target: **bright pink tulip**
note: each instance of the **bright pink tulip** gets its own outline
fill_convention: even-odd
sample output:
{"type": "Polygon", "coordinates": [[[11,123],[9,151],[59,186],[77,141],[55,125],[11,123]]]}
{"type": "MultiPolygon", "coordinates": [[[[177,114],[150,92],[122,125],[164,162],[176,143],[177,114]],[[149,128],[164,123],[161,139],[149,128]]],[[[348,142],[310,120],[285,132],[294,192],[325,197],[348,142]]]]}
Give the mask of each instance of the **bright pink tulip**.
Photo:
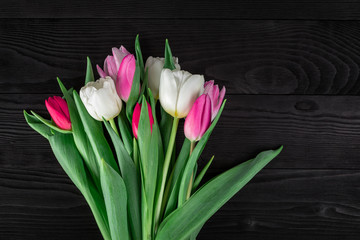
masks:
{"type": "Polygon", "coordinates": [[[134,55],[130,54],[129,53],[122,61],[117,75],[116,84],[116,89],[118,94],[123,101],[127,102],[128,99],[130,94],[133,81],[133,79],[136,67],[136,61],[134,55]]]}
{"type": "Polygon", "coordinates": [[[197,98],[185,120],[184,127],[184,131],[186,138],[193,142],[194,141],[199,141],[209,127],[211,123],[211,101],[210,97],[206,94],[204,94],[197,98]]]}
{"type": "Polygon", "coordinates": [[[113,49],[112,47],[112,56],[107,56],[104,62],[104,69],[103,71],[99,65],[97,65],[97,70],[101,78],[106,78],[104,77],[109,76],[115,81],[116,81],[118,72],[122,61],[124,57],[130,54],[126,49],[125,47],[121,46],[119,49],[114,47],[113,49]]]}
{"type": "MultiPolygon", "coordinates": [[[[138,129],[140,117],[141,111],[141,104],[137,103],[134,109],[133,115],[132,118],[132,127],[133,133],[136,139],[138,138],[138,129]]],[[[152,130],[152,126],[154,122],[153,115],[152,116],[152,111],[151,107],[149,103],[147,103],[148,110],[150,122],[151,132],[152,130]]]]}
{"type": "Polygon", "coordinates": [[[70,130],[71,128],[71,124],[69,111],[68,106],[65,100],[62,98],[58,96],[52,96],[54,97],[49,97],[45,102],[46,107],[52,118],[57,126],[62,129],[66,130],[70,130]]]}
{"type": "Polygon", "coordinates": [[[214,85],[214,80],[210,80],[210,81],[205,82],[204,87],[204,94],[206,94],[210,97],[211,101],[211,121],[213,121],[217,114],[220,108],[223,101],[226,90],[224,86],[223,87],[219,93],[219,87],[218,85],[214,85]]]}

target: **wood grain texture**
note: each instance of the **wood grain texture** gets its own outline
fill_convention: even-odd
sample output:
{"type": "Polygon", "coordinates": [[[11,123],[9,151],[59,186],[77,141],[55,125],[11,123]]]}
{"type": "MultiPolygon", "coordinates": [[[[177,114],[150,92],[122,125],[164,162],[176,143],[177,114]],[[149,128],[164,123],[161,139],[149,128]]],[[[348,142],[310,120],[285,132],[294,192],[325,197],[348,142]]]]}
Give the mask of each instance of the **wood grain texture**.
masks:
{"type": "Polygon", "coordinates": [[[111,19],[115,18],[128,19],[137,19],[141,18],[148,19],[177,19],[181,18],[192,19],[206,18],[209,19],[310,19],[343,20],[360,20],[360,3],[356,0],[349,0],[345,1],[337,0],[328,0],[306,1],[296,0],[278,1],[256,0],[235,0],[215,1],[201,0],[193,1],[189,0],[175,1],[156,0],[140,1],[123,0],[119,1],[113,0],[99,1],[74,0],[65,2],[60,0],[46,1],[33,0],[33,1],[20,0],[16,1],[8,0],[2,0],[2,6],[0,9],[0,18],[104,18],[111,19]]]}
{"type": "MultiPolygon", "coordinates": [[[[205,226],[198,239],[239,239],[273,239],[305,239],[309,238],[324,239],[356,239],[360,232],[359,227],[360,204],[359,202],[360,174],[358,170],[280,170],[266,169],[261,172],[217,213],[205,226]],[[333,191],[336,185],[338,190],[333,191]]],[[[0,186],[2,193],[0,200],[0,223],[1,239],[101,239],[89,209],[78,191],[63,173],[50,173],[43,171],[39,165],[37,170],[22,170],[11,168],[0,168],[0,186]]],[[[53,167],[59,169],[59,165],[53,167]]]]}
{"type": "MultiPolygon", "coordinates": [[[[133,53],[134,37],[139,33],[144,56],[162,56],[165,38],[169,39],[174,55],[179,57],[182,68],[194,73],[200,73],[226,87],[228,101],[224,112],[199,162],[200,167],[215,153],[215,159],[206,177],[208,179],[256,155],[259,151],[276,148],[283,143],[284,151],[262,171],[253,180],[210,219],[197,239],[290,240],[358,240],[360,232],[360,107],[360,0],[277,1],[257,0],[194,1],[188,0],[176,1],[150,0],[145,2],[124,0],[94,1],[90,0],[54,1],[1,0],[0,11],[0,240],[97,239],[101,237],[89,208],[81,195],[65,174],[54,157],[46,140],[27,126],[23,117],[22,109],[33,110],[48,118],[44,105],[45,98],[60,93],[55,79],[58,75],[68,87],[72,85],[78,90],[84,83],[85,59],[89,55],[94,64],[101,63],[114,46],[124,45],[133,53]]],[[[178,147],[183,140],[181,122],[178,147]]]]}
{"type": "Polygon", "coordinates": [[[51,93],[60,91],[54,83],[56,76],[61,77],[65,83],[72,83],[78,88],[82,86],[85,72],[85,59],[88,54],[94,63],[102,64],[106,55],[111,53],[111,47],[123,44],[133,53],[134,39],[137,33],[141,33],[141,43],[144,55],[163,56],[164,39],[169,38],[174,55],[179,57],[182,68],[194,73],[203,73],[208,80],[214,79],[221,85],[226,85],[229,94],[328,94],[355,95],[360,93],[359,69],[360,61],[360,25],[358,21],[291,21],[255,20],[251,21],[225,20],[143,19],[20,19],[1,19],[0,24],[0,66],[0,93],[51,93]]]}

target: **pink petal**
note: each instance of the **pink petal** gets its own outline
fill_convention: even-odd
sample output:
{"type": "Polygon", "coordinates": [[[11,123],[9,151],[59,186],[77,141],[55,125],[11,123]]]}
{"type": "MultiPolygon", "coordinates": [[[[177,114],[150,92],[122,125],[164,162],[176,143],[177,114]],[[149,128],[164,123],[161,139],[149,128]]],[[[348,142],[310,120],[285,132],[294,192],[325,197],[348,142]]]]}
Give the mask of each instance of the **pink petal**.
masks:
{"type": "Polygon", "coordinates": [[[121,99],[123,99],[126,103],[128,99],[130,94],[134,75],[136,66],[135,62],[135,58],[134,55],[130,54],[125,57],[121,63],[117,76],[116,84],[116,88],[117,92],[121,99]]]}
{"type": "Polygon", "coordinates": [[[99,65],[96,65],[98,73],[99,74],[101,78],[105,78],[107,76],[105,72],[103,71],[99,65]]]}
{"type": "Polygon", "coordinates": [[[207,94],[203,94],[196,100],[188,115],[185,120],[184,127],[184,132],[186,137],[191,141],[196,141],[200,140],[200,139],[206,131],[210,125],[211,121],[211,101],[208,95],[207,94]]]}
{"type": "Polygon", "coordinates": [[[122,45],[121,45],[119,49],[123,54],[128,55],[131,53],[129,52],[128,52],[126,48],[122,45]]]}
{"type": "MultiPolygon", "coordinates": [[[[132,120],[132,126],[133,134],[136,139],[138,138],[138,127],[140,118],[141,110],[141,104],[137,103],[134,109],[132,120]]],[[[149,103],[147,103],[148,110],[149,116],[149,118],[151,130],[152,133],[152,129],[154,122],[152,111],[151,107],[149,103]]]]}
{"type": "Polygon", "coordinates": [[[138,128],[140,117],[141,109],[141,105],[138,103],[137,103],[134,109],[132,119],[132,128],[134,137],[137,139],[138,135],[138,128]]]}
{"type": "Polygon", "coordinates": [[[116,67],[115,61],[113,56],[109,56],[105,59],[104,66],[104,70],[107,75],[108,76],[109,76],[115,81],[118,69],[116,67]]]}
{"type": "Polygon", "coordinates": [[[118,70],[124,57],[129,54],[127,50],[122,46],[121,45],[120,49],[116,48],[117,47],[112,48],[112,51],[116,66],[117,71],[118,70]]]}
{"type": "Polygon", "coordinates": [[[47,109],[55,123],[59,128],[67,130],[70,130],[71,128],[70,116],[67,104],[65,100],[58,96],[53,96],[55,97],[51,97],[47,100],[45,100],[45,104],[47,109]]]}

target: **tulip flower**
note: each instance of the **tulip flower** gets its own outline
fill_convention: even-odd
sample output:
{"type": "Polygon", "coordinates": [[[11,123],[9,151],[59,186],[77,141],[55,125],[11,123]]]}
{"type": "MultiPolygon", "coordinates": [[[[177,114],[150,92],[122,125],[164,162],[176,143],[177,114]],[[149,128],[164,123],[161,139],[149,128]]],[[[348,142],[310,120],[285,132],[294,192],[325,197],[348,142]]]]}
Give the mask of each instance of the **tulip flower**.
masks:
{"type": "MultiPolygon", "coordinates": [[[[165,58],[154,57],[150,56],[146,61],[145,68],[148,72],[148,85],[151,90],[153,95],[155,99],[159,99],[159,89],[161,72],[163,68],[165,62],[165,58]]],[[[178,58],[174,57],[173,58],[174,62],[177,70],[180,70],[180,66],[178,63],[178,58]]]]}
{"type": "Polygon", "coordinates": [[[110,55],[105,59],[104,64],[104,70],[101,69],[99,65],[97,65],[97,70],[100,76],[100,77],[105,78],[106,76],[110,76],[114,81],[116,81],[118,72],[122,61],[124,57],[130,54],[126,49],[125,47],[121,46],[119,49],[114,47],[112,50],[113,55],[111,57],[110,55]]]}
{"type": "Polygon", "coordinates": [[[218,85],[214,85],[214,80],[210,80],[210,81],[205,82],[204,87],[204,94],[210,95],[209,96],[211,100],[211,113],[212,111],[211,121],[213,121],[217,114],[220,108],[223,101],[226,90],[224,86],[223,87],[219,93],[219,87],[218,85]]]}
{"type": "Polygon", "coordinates": [[[114,81],[110,77],[106,76],[108,77],[98,79],[97,81],[88,83],[83,87],[81,88],[80,93],[80,97],[86,108],[89,114],[95,119],[101,122],[103,116],[106,120],[110,120],[117,116],[120,112],[122,107],[122,103],[119,97],[116,92],[114,81]]]}
{"type": "Polygon", "coordinates": [[[163,69],[161,75],[160,80],[159,95],[159,99],[162,106],[166,112],[174,117],[178,118],[182,118],[186,117],[193,105],[197,98],[203,93],[204,89],[204,77],[201,75],[193,75],[186,71],[181,70],[177,70],[163,69]]]}
{"type": "Polygon", "coordinates": [[[126,56],[125,56],[122,61],[119,68],[118,74],[116,80],[116,90],[118,94],[123,101],[127,102],[128,99],[131,91],[133,80],[134,75],[136,67],[136,61],[134,55],[130,54],[126,56]]]}
{"type": "Polygon", "coordinates": [[[210,98],[207,94],[203,94],[196,100],[185,120],[184,127],[184,131],[186,138],[187,138],[192,142],[199,141],[209,127],[211,123],[211,102],[210,98]]]}
{"type": "MultiPolygon", "coordinates": [[[[138,138],[138,129],[140,117],[141,111],[141,104],[137,103],[134,109],[133,115],[132,118],[132,126],[133,134],[136,139],[138,138]]],[[[151,107],[149,103],[147,103],[149,117],[151,130],[152,133],[152,126],[154,123],[153,114],[152,116],[152,111],[151,107]]]]}
{"type": "Polygon", "coordinates": [[[51,117],[57,126],[62,129],[66,130],[70,130],[71,128],[71,124],[69,111],[68,106],[65,100],[62,98],[58,96],[52,96],[54,97],[49,97],[45,102],[46,107],[51,117]]]}

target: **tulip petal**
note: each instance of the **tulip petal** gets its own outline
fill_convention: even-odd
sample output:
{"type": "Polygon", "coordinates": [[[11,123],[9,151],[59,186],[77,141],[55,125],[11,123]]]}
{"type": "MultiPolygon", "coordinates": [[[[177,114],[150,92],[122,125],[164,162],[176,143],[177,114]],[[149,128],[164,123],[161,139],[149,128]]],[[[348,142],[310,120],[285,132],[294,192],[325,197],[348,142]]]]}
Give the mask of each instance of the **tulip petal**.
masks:
{"type": "Polygon", "coordinates": [[[185,120],[184,129],[185,136],[191,141],[199,141],[209,127],[211,123],[211,101],[208,95],[204,94],[203,94],[196,100],[191,109],[185,120]]]}
{"type": "Polygon", "coordinates": [[[103,71],[99,65],[96,65],[97,70],[99,75],[100,75],[101,78],[105,78],[107,76],[105,72],[103,71]]]}
{"type": "Polygon", "coordinates": [[[117,75],[118,69],[117,67],[116,69],[116,64],[113,56],[109,56],[105,59],[104,66],[104,71],[106,72],[107,76],[109,76],[114,80],[115,80],[117,75]]]}
{"type": "Polygon", "coordinates": [[[225,94],[226,90],[226,89],[224,85],[221,91],[220,90],[219,96],[217,100],[217,103],[214,107],[213,105],[212,112],[212,119],[210,120],[213,120],[216,116],[222,104],[225,94]]]}
{"type": "Polygon", "coordinates": [[[115,61],[116,67],[117,71],[118,70],[120,66],[122,61],[126,55],[130,54],[122,45],[119,49],[115,47],[113,48],[112,49],[113,56],[115,61]]]}
{"type": "Polygon", "coordinates": [[[123,99],[126,103],[128,99],[130,94],[134,75],[136,67],[136,61],[134,55],[130,54],[125,57],[121,63],[117,76],[116,84],[116,88],[117,92],[121,99],[123,99]]]}
{"type": "Polygon", "coordinates": [[[140,117],[141,109],[141,105],[138,103],[136,103],[133,114],[132,119],[132,126],[133,134],[136,139],[138,138],[138,128],[140,117]]]}
{"type": "MultiPolygon", "coordinates": [[[[176,113],[178,118],[182,118],[186,116],[189,112],[192,106],[198,97],[203,93],[204,89],[204,77],[201,75],[191,75],[190,73],[186,74],[188,72],[186,72],[181,80],[182,81],[179,93],[178,98],[176,109],[176,113]]],[[[186,71],[182,71],[180,72],[184,72],[186,71]]]]}
{"type": "Polygon", "coordinates": [[[95,82],[90,82],[80,90],[80,97],[90,115],[97,120],[102,121],[103,116],[107,121],[115,117],[120,113],[122,106],[121,100],[117,94],[115,88],[114,81],[109,77],[101,78],[95,82]]]}
{"type": "Polygon", "coordinates": [[[176,105],[178,93],[178,86],[177,82],[173,73],[170,69],[163,69],[161,73],[160,79],[159,94],[159,98],[161,105],[165,111],[169,114],[173,116],[175,116],[176,110],[176,105]]]}
{"type": "Polygon", "coordinates": [[[67,104],[65,100],[58,96],[53,96],[55,97],[51,97],[47,100],[45,100],[45,104],[47,109],[56,125],[60,128],[66,130],[70,130],[71,128],[71,124],[69,110],[67,104]]]}

